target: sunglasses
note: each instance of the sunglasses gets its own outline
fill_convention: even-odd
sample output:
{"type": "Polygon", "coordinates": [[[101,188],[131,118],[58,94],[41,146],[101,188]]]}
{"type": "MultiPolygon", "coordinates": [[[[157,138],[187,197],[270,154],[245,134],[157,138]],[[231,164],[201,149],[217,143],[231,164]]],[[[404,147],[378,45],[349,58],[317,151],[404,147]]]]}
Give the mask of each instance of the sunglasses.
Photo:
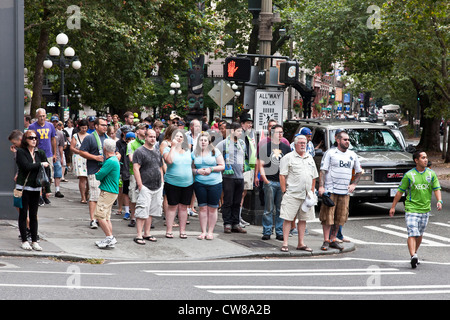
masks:
{"type": "Polygon", "coordinates": [[[30,136],[25,139],[32,140],[38,140],[37,136],[30,136]]]}

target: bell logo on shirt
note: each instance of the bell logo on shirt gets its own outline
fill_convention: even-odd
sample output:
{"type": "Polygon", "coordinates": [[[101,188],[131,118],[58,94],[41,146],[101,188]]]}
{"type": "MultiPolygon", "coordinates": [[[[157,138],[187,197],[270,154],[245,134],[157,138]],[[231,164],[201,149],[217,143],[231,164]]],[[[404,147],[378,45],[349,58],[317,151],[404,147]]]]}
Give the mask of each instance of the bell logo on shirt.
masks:
{"type": "Polygon", "coordinates": [[[351,167],[351,161],[343,162],[345,161],[340,160],[339,163],[339,167],[343,168],[347,168],[350,169],[351,167]]]}

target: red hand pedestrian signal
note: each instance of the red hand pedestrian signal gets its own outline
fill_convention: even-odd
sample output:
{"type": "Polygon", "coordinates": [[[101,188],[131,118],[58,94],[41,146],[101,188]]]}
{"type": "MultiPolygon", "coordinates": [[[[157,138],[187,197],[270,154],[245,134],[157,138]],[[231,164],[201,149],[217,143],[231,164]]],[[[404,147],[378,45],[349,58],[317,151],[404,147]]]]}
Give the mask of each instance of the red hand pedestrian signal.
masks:
{"type": "Polygon", "coordinates": [[[240,68],[235,66],[236,64],[236,62],[234,60],[232,61],[228,64],[228,77],[229,77],[233,78],[236,72],[236,71],[240,68]]]}
{"type": "Polygon", "coordinates": [[[229,81],[244,82],[248,82],[250,79],[251,69],[252,63],[249,58],[239,57],[229,57],[225,59],[224,70],[224,75],[225,79],[229,81]]]}

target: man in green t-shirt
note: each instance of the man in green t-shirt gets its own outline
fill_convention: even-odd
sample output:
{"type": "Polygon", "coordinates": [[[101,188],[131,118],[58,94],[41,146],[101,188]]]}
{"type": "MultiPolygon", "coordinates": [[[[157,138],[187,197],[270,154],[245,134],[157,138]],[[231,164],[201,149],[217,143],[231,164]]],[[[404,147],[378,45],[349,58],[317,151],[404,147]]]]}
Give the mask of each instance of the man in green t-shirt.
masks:
{"type": "Polygon", "coordinates": [[[437,209],[441,211],[443,203],[440,190],[441,188],[435,172],[427,167],[428,163],[428,158],[426,153],[421,151],[416,151],[413,155],[413,159],[416,163],[416,167],[405,174],[395,196],[389,213],[392,218],[395,213],[395,206],[401,198],[403,193],[407,192],[405,204],[405,218],[407,226],[408,236],[407,244],[411,257],[411,264],[412,268],[416,268],[418,261],[417,252],[422,241],[423,234],[428,223],[429,215],[431,211],[431,202],[432,192],[434,191],[437,201],[437,209]]]}
{"type": "Polygon", "coordinates": [[[106,139],[103,144],[103,152],[105,159],[101,168],[95,175],[95,178],[100,181],[99,189],[101,190],[98,199],[96,209],[94,216],[97,220],[101,228],[104,232],[106,236],[105,240],[97,241],[96,244],[99,248],[104,249],[114,248],[114,246],[117,241],[113,235],[112,231],[111,216],[111,211],[114,201],[117,199],[119,191],[120,164],[115,154],[116,144],[114,140],[110,139],[106,139]]]}

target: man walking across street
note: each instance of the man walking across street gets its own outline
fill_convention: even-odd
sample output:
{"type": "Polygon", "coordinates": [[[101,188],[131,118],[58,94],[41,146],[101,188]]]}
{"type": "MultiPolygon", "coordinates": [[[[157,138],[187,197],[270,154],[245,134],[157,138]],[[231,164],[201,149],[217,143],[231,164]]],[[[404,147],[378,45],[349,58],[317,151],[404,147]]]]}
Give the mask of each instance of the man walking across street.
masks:
{"type": "Polygon", "coordinates": [[[152,216],[160,217],[162,213],[162,209],[163,175],[163,166],[162,157],[158,148],[155,147],[156,142],[156,132],[151,129],[147,129],[145,136],[145,141],[144,145],[138,148],[133,154],[133,166],[134,174],[139,192],[137,197],[135,214],[137,231],[137,235],[134,241],[138,244],[145,244],[144,240],[156,242],[156,238],[150,235],[150,231],[152,222],[152,216]],[[144,236],[141,235],[144,228],[144,236]]]}
{"type": "Polygon", "coordinates": [[[119,161],[115,155],[116,145],[115,141],[111,139],[104,140],[104,148],[103,148],[105,160],[100,170],[95,175],[95,177],[100,183],[99,189],[101,190],[99,196],[94,217],[98,222],[106,237],[104,240],[96,242],[97,246],[102,249],[106,249],[113,248],[117,241],[113,235],[112,231],[111,216],[111,211],[113,204],[117,198],[119,191],[120,166],[119,161]]]}
{"type": "Polygon", "coordinates": [[[320,211],[320,220],[322,224],[324,240],[321,250],[326,251],[330,247],[343,250],[343,246],[336,241],[336,236],[340,226],[344,225],[348,218],[348,210],[350,197],[349,194],[353,192],[360,178],[362,170],[358,159],[356,153],[348,149],[350,145],[349,136],[344,130],[336,136],[337,148],[331,149],[325,153],[320,166],[319,189],[319,196],[322,196],[326,192],[330,194],[330,199],[334,202],[335,206],[330,207],[322,204],[320,211]],[[353,169],[356,174],[353,176],[353,169]]]}
{"type": "Polygon", "coordinates": [[[298,218],[298,239],[297,250],[301,250],[311,252],[312,250],[303,242],[306,225],[306,221],[314,218],[314,205],[306,207],[303,205],[306,199],[314,197],[315,181],[318,177],[317,169],[314,161],[311,155],[306,152],[307,138],[302,135],[295,137],[294,144],[294,150],[282,158],[280,164],[280,184],[281,190],[284,194],[281,204],[280,217],[284,219],[283,226],[283,243],[281,251],[288,252],[288,241],[292,223],[298,218]]]}
{"type": "Polygon", "coordinates": [[[437,200],[437,211],[442,210],[443,203],[440,190],[441,188],[436,173],[427,167],[428,161],[427,153],[420,151],[416,151],[413,155],[413,159],[416,163],[416,167],[407,172],[401,181],[391,207],[389,214],[392,218],[395,213],[395,207],[402,197],[403,193],[407,192],[405,204],[405,218],[408,234],[407,246],[411,257],[411,267],[415,269],[419,261],[417,253],[422,241],[423,234],[428,223],[429,217],[431,210],[431,200],[433,191],[437,200]]]}
{"type": "Polygon", "coordinates": [[[282,193],[280,185],[279,168],[281,159],[289,153],[291,153],[290,146],[280,141],[283,136],[283,127],[280,125],[274,125],[271,130],[272,136],[265,144],[260,147],[258,154],[260,181],[255,180],[256,184],[263,183],[264,195],[265,202],[264,213],[262,220],[263,230],[262,240],[269,240],[271,236],[274,217],[275,217],[275,232],[277,240],[283,240],[283,220],[280,216],[280,208],[282,196],[282,193]]]}
{"type": "Polygon", "coordinates": [[[107,137],[106,133],[107,129],[107,119],[100,117],[95,119],[95,131],[84,138],[79,151],[79,155],[87,159],[87,168],[89,189],[90,195],[89,199],[90,227],[95,230],[98,226],[94,218],[94,215],[96,211],[97,202],[100,194],[100,188],[99,190],[100,182],[95,178],[95,174],[99,171],[104,161],[103,144],[107,137]]]}

